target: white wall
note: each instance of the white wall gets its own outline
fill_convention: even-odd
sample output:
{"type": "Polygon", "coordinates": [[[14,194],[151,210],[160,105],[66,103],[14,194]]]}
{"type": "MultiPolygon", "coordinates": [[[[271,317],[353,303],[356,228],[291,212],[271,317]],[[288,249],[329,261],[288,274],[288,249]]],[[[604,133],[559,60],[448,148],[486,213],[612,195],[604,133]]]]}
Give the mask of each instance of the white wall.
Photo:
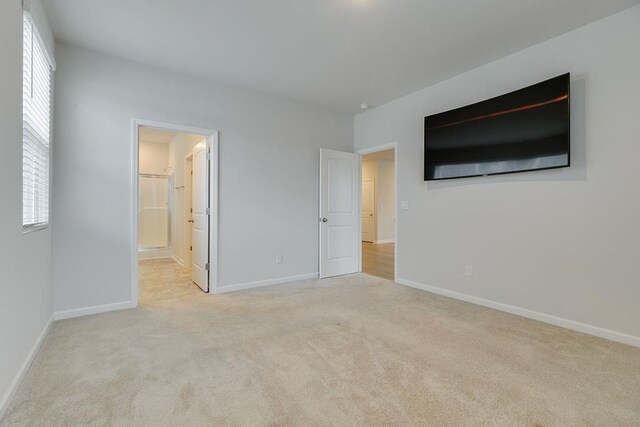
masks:
{"type": "Polygon", "coordinates": [[[228,87],[147,67],[66,45],[57,45],[58,64],[56,110],[57,127],[54,167],[58,170],[52,185],[57,198],[54,208],[54,271],[55,309],[62,310],[129,301],[132,263],[130,259],[131,211],[131,121],[134,117],[220,130],[220,219],[220,265],[219,278],[221,286],[313,273],[318,271],[318,160],[320,147],[349,151],[353,150],[353,119],[326,110],[287,100],[228,87]],[[275,253],[284,253],[284,263],[275,264],[275,253]]]}
{"type": "Polygon", "coordinates": [[[139,145],[139,173],[144,174],[171,175],[169,168],[170,166],[169,149],[169,144],[140,140],[139,145]]]}
{"type": "Polygon", "coordinates": [[[49,322],[52,314],[51,277],[51,228],[26,234],[22,234],[22,6],[20,0],[7,0],[0,7],[0,157],[0,220],[0,271],[2,275],[0,282],[0,419],[6,407],[11,393],[15,389],[21,370],[49,322]]]}
{"type": "Polygon", "coordinates": [[[181,263],[188,266],[190,258],[189,256],[188,240],[186,234],[186,222],[188,219],[185,213],[186,203],[188,199],[186,193],[189,189],[187,187],[185,171],[185,162],[186,158],[196,145],[206,139],[201,136],[182,133],[178,133],[174,139],[169,143],[169,159],[174,177],[174,188],[185,186],[185,188],[174,190],[173,194],[172,225],[172,252],[174,257],[181,263]]]}
{"type": "Polygon", "coordinates": [[[410,210],[400,210],[398,217],[399,278],[522,308],[640,337],[640,289],[636,266],[640,257],[640,144],[638,138],[640,131],[640,7],[636,7],[422,90],[357,116],[355,120],[355,149],[399,141],[398,185],[399,200],[410,202],[410,210]],[[423,120],[425,116],[505,93],[563,73],[572,72],[572,167],[567,169],[427,183],[423,182],[423,120]],[[473,277],[464,277],[465,264],[473,265],[473,277]]]}

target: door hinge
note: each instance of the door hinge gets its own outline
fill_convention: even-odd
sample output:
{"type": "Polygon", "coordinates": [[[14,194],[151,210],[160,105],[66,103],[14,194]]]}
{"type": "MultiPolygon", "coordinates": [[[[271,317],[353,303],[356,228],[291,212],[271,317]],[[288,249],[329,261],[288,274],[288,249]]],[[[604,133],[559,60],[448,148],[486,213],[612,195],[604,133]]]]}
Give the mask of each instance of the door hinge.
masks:
{"type": "Polygon", "coordinates": [[[213,153],[209,152],[208,151],[206,156],[207,160],[212,160],[213,158],[213,153]]]}
{"type": "Polygon", "coordinates": [[[211,215],[211,210],[210,208],[206,208],[206,215],[211,215]]]}
{"type": "Polygon", "coordinates": [[[192,251],[192,246],[190,246],[190,251],[192,251]]]}
{"type": "Polygon", "coordinates": [[[211,264],[207,263],[205,265],[205,270],[209,271],[210,267],[210,265],[211,264]]]}

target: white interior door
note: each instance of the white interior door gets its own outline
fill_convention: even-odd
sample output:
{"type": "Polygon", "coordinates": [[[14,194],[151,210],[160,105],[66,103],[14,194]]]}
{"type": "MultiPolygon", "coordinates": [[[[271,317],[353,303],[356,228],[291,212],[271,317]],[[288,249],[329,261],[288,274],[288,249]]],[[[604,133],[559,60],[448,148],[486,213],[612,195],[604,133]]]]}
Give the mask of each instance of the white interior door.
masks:
{"type": "Polygon", "coordinates": [[[319,266],[321,278],[354,273],[358,271],[358,262],[360,243],[359,226],[358,192],[360,184],[359,169],[359,159],[357,154],[321,149],[320,154],[320,255],[319,266]]]}
{"type": "Polygon", "coordinates": [[[207,148],[205,143],[200,143],[194,147],[192,165],[193,169],[192,182],[192,217],[193,221],[192,228],[192,255],[191,259],[192,275],[192,280],[205,292],[209,292],[209,276],[208,272],[209,254],[209,224],[207,211],[209,206],[209,182],[207,148]]]}
{"type": "Polygon", "coordinates": [[[374,179],[367,179],[362,181],[362,193],[361,191],[362,201],[361,205],[362,213],[362,241],[371,242],[375,241],[375,234],[374,230],[375,222],[375,184],[374,179]]]}

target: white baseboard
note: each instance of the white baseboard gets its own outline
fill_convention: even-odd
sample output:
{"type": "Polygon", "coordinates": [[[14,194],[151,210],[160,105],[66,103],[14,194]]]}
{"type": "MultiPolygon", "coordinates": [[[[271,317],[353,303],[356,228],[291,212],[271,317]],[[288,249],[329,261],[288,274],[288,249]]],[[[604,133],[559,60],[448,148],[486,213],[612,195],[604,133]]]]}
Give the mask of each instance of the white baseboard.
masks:
{"type": "Polygon", "coordinates": [[[11,383],[9,388],[0,401],[0,419],[1,421],[6,412],[19,387],[40,349],[53,323],[54,319],[53,315],[52,315],[43,330],[25,359],[18,372],[11,383]]]}
{"type": "Polygon", "coordinates": [[[54,312],[54,320],[60,320],[78,317],[95,314],[126,309],[133,308],[136,306],[129,301],[121,302],[74,309],[59,311],[54,312]]]}
{"type": "Polygon", "coordinates": [[[619,332],[571,320],[527,309],[482,298],[454,291],[427,285],[412,281],[398,278],[396,282],[403,285],[471,303],[483,306],[524,317],[557,326],[610,340],[637,347],[640,347],[640,337],[619,332]]]}
{"type": "Polygon", "coordinates": [[[373,243],[378,244],[382,244],[395,243],[395,239],[387,239],[385,240],[377,240],[373,243]]]}
{"type": "Polygon", "coordinates": [[[274,285],[287,283],[295,281],[306,280],[316,278],[318,278],[318,272],[305,274],[293,276],[284,277],[259,281],[244,283],[219,287],[216,293],[219,294],[233,292],[250,289],[261,287],[274,285]]]}
{"type": "Polygon", "coordinates": [[[177,256],[175,255],[172,256],[173,260],[182,266],[185,267],[185,264],[183,260],[177,256]]]}

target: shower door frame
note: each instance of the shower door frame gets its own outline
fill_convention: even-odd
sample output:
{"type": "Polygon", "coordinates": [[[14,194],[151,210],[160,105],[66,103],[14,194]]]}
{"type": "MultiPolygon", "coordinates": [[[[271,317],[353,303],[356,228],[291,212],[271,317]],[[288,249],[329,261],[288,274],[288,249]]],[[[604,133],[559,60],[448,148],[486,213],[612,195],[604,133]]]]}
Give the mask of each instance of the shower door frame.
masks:
{"type": "MultiPolygon", "coordinates": [[[[148,178],[166,178],[168,182],[168,194],[167,201],[168,199],[167,214],[167,246],[153,247],[144,247],[138,246],[138,251],[142,252],[160,250],[168,250],[172,249],[172,235],[171,231],[172,225],[172,218],[173,186],[173,176],[171,175],[154,174],[142,173],[138,173],[138,192],[140,183],[139,182],[141,177],[148,178]]],[[[139,211],[140,197],[138,194],[138,209],[139,211]]],[[[138,216],[138,229],[140,220],[138,216]]]]}
{"type": "Polygon", "coordinates": [[[206,138],[209,149],[209,204],[210,212],[208,224],[209,228],[209,245],[208,249],[210,266],[208,278],[209,282],[209,293],[213,295],[218,293],[219,271],[219,250],[218,235],[219,207],[218,189],[219,177],[219,131],[216,130],[137,118],[133,117],[131,121],[131,160],[130,169],[131,173],[130,194],[131,205],[130,224],[131,236],[130,234],[131,290],[129,307],[137,307],[139,300],[138,233],[139,151],[139,129],[143,127],[158,129],[173,132],[199,135],[206,138]]]}

